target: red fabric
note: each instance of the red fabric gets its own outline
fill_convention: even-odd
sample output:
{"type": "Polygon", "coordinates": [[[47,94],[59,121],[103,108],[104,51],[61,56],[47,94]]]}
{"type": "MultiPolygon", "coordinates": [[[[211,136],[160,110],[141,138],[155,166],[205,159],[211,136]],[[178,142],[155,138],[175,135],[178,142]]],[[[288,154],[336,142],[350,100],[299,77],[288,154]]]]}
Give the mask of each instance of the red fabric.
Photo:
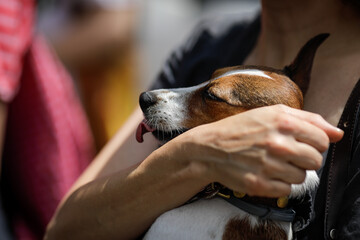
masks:
{"type": "Polygon", "coordinates": [[[55,58],[42,39],[32,37],[31,22],[33,10],[32,1],[26,0],[0,0],[0,97],[2,101],[8,102],[8,117],[3,158],[2,186],[6,188],[3,195],[6,212],[10,215],[12,226],[18,239],[41,239],[48,223],[61,199],[93,157],[93,150],[92,139],[86,119],[76,95],[70,78],[62,66],[55,58]],[[4,27],[4,17],[9,20],[9,26],[4,27]],[[11,21],[17,24],[11,25],[11,21]]]}
{"type": "Polygon", "coordinates": [[[25,52],[28,47],[30,42],[32,29],[34,10],[34,0],[2,0],[0,3],[0,97],[2,100],[7,102],[13,99],[18,89],[22,65],[22,59],[25,52]]]}

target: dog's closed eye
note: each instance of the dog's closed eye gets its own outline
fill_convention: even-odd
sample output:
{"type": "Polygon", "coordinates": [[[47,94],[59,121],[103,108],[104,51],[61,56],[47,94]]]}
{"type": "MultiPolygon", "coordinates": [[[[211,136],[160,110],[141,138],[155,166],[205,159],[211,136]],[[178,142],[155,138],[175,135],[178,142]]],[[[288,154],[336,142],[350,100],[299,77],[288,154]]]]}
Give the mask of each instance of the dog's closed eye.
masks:
{"type": "Polygon", "coordinates": [[[225,102],[225,100],[216,95],[214,92],[212,92],[210,88],[207,88],[203,93],[203,97],[208,100],[216,101],[221,102],[225,102]]]}

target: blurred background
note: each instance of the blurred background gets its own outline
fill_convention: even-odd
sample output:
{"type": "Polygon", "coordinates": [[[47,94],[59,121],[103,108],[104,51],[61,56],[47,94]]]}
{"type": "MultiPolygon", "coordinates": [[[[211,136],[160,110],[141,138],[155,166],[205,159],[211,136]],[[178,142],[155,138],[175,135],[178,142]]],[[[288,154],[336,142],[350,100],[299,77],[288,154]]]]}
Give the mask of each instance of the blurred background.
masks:
{"type": "Polygon", "coordinates": [[[259,12],[260,6],[259,0],[116,0],[39,0],[38,31],[42,32],[74,78],[74,81],[88,116],[98,151],[113,136],[137,105],[139,93],[147,89],[155,78],[165,60],[170,53],[185,40],[200,20],[208,18],[226,18],[234,16],[249,19],[259,12]]]}

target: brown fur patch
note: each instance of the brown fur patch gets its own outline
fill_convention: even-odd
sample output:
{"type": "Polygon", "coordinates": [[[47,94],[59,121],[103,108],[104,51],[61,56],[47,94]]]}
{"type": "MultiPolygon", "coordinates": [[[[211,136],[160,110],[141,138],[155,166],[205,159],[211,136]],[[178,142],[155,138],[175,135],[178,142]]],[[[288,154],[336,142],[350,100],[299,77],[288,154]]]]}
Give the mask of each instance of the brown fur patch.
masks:
{"type": "MultiPolygon", "coordinates": [[[[245,65],[243,66],[237,66],[224,68],[216,70],[212,75],[212,79],[214,79],[230,71],[252,69],[260,70],[273,79],[271,80],[262,77],[250,75],[234,75],[225,77],[228,86],[230,82],[234,83],[231,86],[237,95],[242,97],[242,106],[248,109],[277,104],[284,104],[296,108],[302,108],[303,95],[300,89],[297,85],[297,82],[290,79],[282,70],[278,70],[270,67],[260,66],[245,65]]],[[[215,80],[210,80],[212,84],[218,82],[218,80],[222,82],[224,78],[215,80]]]]}
{"type": "Polygon", "coordinates": [[[199,89],[193,93],[192,97],[188,101],[188,113],[183,123],[184,127],[189,129],[203,124],[214,122],[219,120],[248,110],[244,108],[240,105],[232,105],[224,101],[217,101],[211,100],[204,98],[204,91],[206,91],[206,87],[199,89]]]}
{"type": "MultiPolygon", "coordinates": [[[[295,108],[301,109],[303,105],[303,97],[301,92],[297,85],[284,75],[274,72],[264,72],[274,79],[268,79],[261,77],[249,75],[232,75],[209,81],[207,85],[195,91],[189,99],[187,104],[189,112],[183,122],[183,126],[188,129],[204,124],[216,121],[254,108],[278,104],[283,104],[295,108]],[[206,91],[218,99],[216,100],[206,97],[206,91]]],[[[230,68],[220,70],[220,72],[225,70],[230,68]]]]}
{"type": "Polygon", "coordinates": [[[264,220],[263,224],[260,224],[252,228],[250,224],[248,218],[240,219],[233,218],[227,223],[222,239],[225,240],[287,240],[287,235],[284,230],[270,220],[264,220]]]}

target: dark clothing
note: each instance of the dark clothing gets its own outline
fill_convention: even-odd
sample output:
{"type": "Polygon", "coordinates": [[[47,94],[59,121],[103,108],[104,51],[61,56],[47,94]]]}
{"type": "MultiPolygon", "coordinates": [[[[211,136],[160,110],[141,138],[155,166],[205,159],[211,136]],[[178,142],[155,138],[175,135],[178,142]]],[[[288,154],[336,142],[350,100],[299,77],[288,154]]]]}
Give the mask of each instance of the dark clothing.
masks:
{"type": "Polygon", "coordinates": [[[7,222],[7,219],[3,211],[3,209],[1,195],[0,196],[0,239],[3,240],[9,240],[13,239],[12,232],[11,234],[10,227],[7,222]]]}
{"type": "Polygon", "coordinates": [[[164,66],[153,87],[154,89],[159,88],[171,88],[192,86],[203,82],[210,79],[210,77],[216,69],[229,66],[241,65],[254,46],[256,42],[260,29],[260,18],[250,24],[245,24],[240,20],[235,19],[234,22],[223,22],[213,25],[212,22],[205,21],[198,26],[193,33],[192,37],[182,46],[172,54],[164,66]]]}
{"type": "MultiPolygon", "coordinates": [[[[299,239],[331,239],[335,236],[339,239],[360,239],[360,147],[359,114],[360,88],[359,83],[354,90],[352,96],[349,100],[345,109],[339,125],[345,132],[344,140],[336,144],[331,144],[326,162],[324,167],[318,192],[315,199],[315,214],[311,210],[311,204],[313,198],[309,195],[301,205],[296,208],[297,214],[294,224],[295,237],[299,239]]],[[[248,23],[234,19],[222,22],[206,21],[200,24],[187,42],[173,53],[167,61],[153,86],[154,89],[163,88],[171,88],[192,86],[208,80],[216,69],[230,66],[241,65],[253,48],[257,40],[261,26],[259,17],[255,21],[248,23]]]]}
{"type": "Polygon", "coordinates": [[[345,133],[343,138],[340,142],[330,145],[329,152],[323,169],[319,188],[316,195],[314,208],[315,210],[315,219],[313,220],[309,231],[305,233],[308,239],[360,239],[360,154],[359,127],[360,80],[354,88],[347,102],[338,125],[338,127],[343,129],[345,133]]]}

